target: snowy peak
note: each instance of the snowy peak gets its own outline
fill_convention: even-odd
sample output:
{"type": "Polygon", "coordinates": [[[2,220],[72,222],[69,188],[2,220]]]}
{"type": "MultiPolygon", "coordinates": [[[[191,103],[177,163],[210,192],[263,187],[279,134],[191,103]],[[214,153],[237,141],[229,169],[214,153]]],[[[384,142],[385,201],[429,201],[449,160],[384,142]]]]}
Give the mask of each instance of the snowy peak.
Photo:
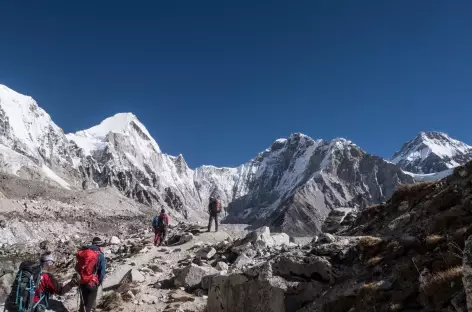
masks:
{"type": "Polygon", "coordinates": [[[54,123],[49,115],[42,109],[37,104],[30,96],[23,95],[3,85],[0,85],[0,143],[16,151],[38,159],[45,158],[48,150],[50,151],[50,144],[56,144],[63,139],[63,131],[54,123]]]}
{"type": "Polygon", "coordinates": [[[98,125],[86,130],[79,131],[73,134],[67,134],[67,138],[75,142],[79,147],[83,149],[86,155],[90,155],[94,151],[103,149],[107,146],[106,143],[110,134],[117,134],[132,137],[133,141],[138,145],[135,147],[141,147],[146,146],[146,149],[151,149],[156,153],[162,153],[157,143],[150,134],[146,128],[133,113],[119,113],[104,120],[98,125]]]}
{"type": "Polygon", "coordinates": [[[400,150],[394,154],[391,161],[395,164],[397,164],[403,169],[415,173],[424,173],[426,174],[439,172],[462,165],[468,161],[472,160],[472,147],[460,141],[454,139],[445,133],[439,132],[420,132],[415,138],[405,143],[400,150]]]}

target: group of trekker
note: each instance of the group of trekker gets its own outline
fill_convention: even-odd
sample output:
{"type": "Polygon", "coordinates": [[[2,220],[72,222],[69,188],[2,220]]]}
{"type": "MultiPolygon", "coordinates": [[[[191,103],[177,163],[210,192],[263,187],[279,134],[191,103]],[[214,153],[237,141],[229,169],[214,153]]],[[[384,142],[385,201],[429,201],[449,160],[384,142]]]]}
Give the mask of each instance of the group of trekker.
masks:
{"type": "MultiPolygon", "coordinates": [[[[169,224],[169,217],[166,213],[165,209],[162,209],[160,214],[154,217],[152,224],[154,231],[154,245],[157,246],[166,245],[167,228],[169,224]]],[[[209,216],[208,231],[210,233],[213,220],[215,224],[215,232],[219,231],[218,230],[218,216],[222,209],[220,200],[212,195],[209,200],[208,210],[209,216]]]]}
{"type": "Polygon", "coordinates": [[[25,261],[21,263],[13,285],[12,290],[5,303],[5,311],[12,312],[42,312],[48,309],[56,309],[65,310],[64,306],[52,307],[57,301],[50,300],[50,295],[62,295],[70,291],[73,287],[77,286],[80,299],[79,312],[90,312],[95,306],[97,295],[104,279],[106,271],[106,259],[100,247],[104,245],[99,237],[95,237],[91,245],[80,248],[76,255],[76,264],[75,268],[76,272],[70,281],[64,284],[59,283],[54,275],[55,267],[55,259],[52,253],[48,251],[44,253],[40,256],[39,263],[35,261],[25,261]]]}
{"type": "MultiPolygon", "coordinates": [[[[54,275],[55,267],[55,259],[52,253],[48,251],[41,255],[39,261],[25,261],[21,263],[12,287],[12,290],[6,301],[4,310],[10,312],[42,312],[52,308],[51,305],[58,302],[49,299],[51,295],[64,295],[77,285],[80,303],[79,312],[89,312],[95,308],[97,296],[105,277],[106,269],[106,259],[102,250],[103,242],[99,237],[95,237],[90,245],[80,248],[76,255],[75,273],[70,281],[64,284],[59,283],[54,275]]],[[[154,246],[166,245],[167,228],[169,224],[169,217],[163,208],[160,214],[153,218],[154,246]]],[[[209,218],[208,231],[209,233],[214,219],[215,225],[215,231],[218,231],[218,215],[221,211],[220,199],[211,196],[209,202],[208,208],[209,218]]]]}

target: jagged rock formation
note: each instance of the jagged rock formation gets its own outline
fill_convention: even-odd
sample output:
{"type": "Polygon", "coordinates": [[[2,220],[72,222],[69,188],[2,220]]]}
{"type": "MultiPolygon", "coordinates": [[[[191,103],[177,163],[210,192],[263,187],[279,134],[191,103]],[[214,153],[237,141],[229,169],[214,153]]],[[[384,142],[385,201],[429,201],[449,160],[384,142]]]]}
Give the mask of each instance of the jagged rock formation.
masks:
{"type": "Polygon", "coordinates": [[[450,137],[447,134],[439,132],[421,132],[418,136],[407,142],[402,146],[401,150],[395,153],[392,158],[392,162],[398,165],[407,172],[428,174],[441,172],[458,166],[463,165],[472,159],[472,147],[450,137]]]}
{"type": "Polygon", "coordinates": [[[313,234],[319,231],[323,220],[333,207],[361,207],[386,200],[399,184],[414,183],[413,178],[394,165],[380,158],[366,153],[353,143],[343,139],[337,139],[330,141],[314,140],[302,134],[295,134],[286,139],[277,141],[267,150],[260,154],[247,165],[253,173],[248,185],[249,192],[245,195],[234,199],[229,206],[231,214],[227,222],[241,221],[258,224],[269,224],[290,234],[313,234]]]}

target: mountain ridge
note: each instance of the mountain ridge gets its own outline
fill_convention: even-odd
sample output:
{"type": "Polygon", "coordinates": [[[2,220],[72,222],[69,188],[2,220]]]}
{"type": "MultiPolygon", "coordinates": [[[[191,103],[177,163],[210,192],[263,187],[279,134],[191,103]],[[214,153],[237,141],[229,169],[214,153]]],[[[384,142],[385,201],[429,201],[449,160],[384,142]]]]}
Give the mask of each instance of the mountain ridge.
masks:
{"type": "MultiPolygon", "coordinates": [[[[220,167],[205,165],[191,169],[182,155],[172,156],[163,153],[153,137],[133,113],[119,113],[105,119],[98,125],[73,133],[65,134],[37,104],[31,97],[23,96],[4,86],[0,86],[0,152],[0,169],[30,179],[42,179],[63,187],[79,189],[99,188],[112,186],[128,197],[148,205],[168,208],[175,214],[192,219],[206,218],[206,209],[210,195],[219,196],[229,213],[227,222],[245,222],[253,224],[270,225],[290,233],[312,234],[319,232],[322,222],[331,209],[338,207],[360,208],[386,200],[400,184],[434,178],[423,174],[424,169],[416,173],[405,172],[411,157],[425,142],[410,140],[396,155],[397,164],[366,152],[351,141],[343,138],[336,138],[331,140],[315,139],[301,133],[292,133],[286,138],[277,139],[267,148],[248,161],[236,167],[220,167]],[[45,116],[41,128],[29,128],[37,116],[45,116]],[[22,134],[34,131],[31,142],[22,134]],[[13,110],[3,109],[19,105],[20,109],[13,110]],[[10,119],[14,120],[19,124],[11,124],[10,119]],[[11,167],[12,162],[17,164],[15,168],[11,167]],[[29,148],[17,148],[24,145],[29,148]]],[[[463,148],[468,146],[443,134],[436,134],[439,144],[463,148]]],[[[444,164],[436,157],[436,168],[448,167],[449,158],[444,158],[444,164]]],[[[435,147],[428,142],[428,148],[435,152],[435,147]]],[[[453,161],[459,162],[468,157],[457,158],[453,161]]],[[[429,139],[435,143],[437,138],[429,139]]]]}

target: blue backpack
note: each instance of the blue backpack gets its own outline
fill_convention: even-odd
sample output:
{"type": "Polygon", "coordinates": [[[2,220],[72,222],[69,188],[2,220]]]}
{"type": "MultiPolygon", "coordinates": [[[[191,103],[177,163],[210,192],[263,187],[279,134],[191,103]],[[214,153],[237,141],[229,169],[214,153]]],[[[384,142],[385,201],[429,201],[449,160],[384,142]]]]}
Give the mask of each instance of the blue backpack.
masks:
{"type": "Polygon", "coordinates": [[[42,294],[40,300],[35,305],[33,302],[33,298],[41,277],[42,270],[40,265],[33,262],[26,261],[21,264],[12,288],[12,291],[8,297],[4,308],[12,311],[27,312],[32,311],[39,305],[43,305],[43,300],[47,307],[47,297],[42,294]]]}
{"type": "Polygon", "coordinates": [[[159,220],[159,216],[155,216],[153,219],[152,225],[154,229],[157,229],[158,227],[159,220]]]}

